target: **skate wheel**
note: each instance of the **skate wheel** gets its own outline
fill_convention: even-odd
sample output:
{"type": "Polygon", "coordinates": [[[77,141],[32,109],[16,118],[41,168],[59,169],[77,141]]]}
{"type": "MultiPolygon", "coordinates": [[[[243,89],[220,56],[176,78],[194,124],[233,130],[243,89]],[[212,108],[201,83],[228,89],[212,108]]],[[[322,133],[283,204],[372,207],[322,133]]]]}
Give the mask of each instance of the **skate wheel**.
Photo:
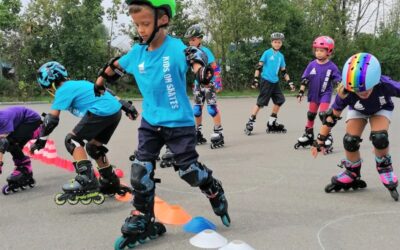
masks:
{"type": "Polygon", "coordinates": [[[26,188],[26,186],[20,186],[21,191],[22,190],[25,190],[26,188]]]}
{"type": "Polygon", "coordinates": [[[2,191],[3,194],[5,195],[9,195],[10,193],[10,189],[8,185],[4,185],[6,186],[3,186],[2,191]]]}
{"type": "Polygon", "coordinates": [[[63,194],[61,193],[58,194],[57,193],[54,199],[55,203],[58,205],[63,205],[67,202],[66,201],[65,199],[62,199],[63,194]]]}
{"type": "MultiPolygon", "coordinates": [[[[145,244],[146,243],[146,239],[140,239],[137,241],[141,244],[145,244]]],[[[128,244],[128,246],[129,246],[129,245],[128,244]]]]}
{"type": "Polygon", "coordinates": [[[215,147],[212,143],[210,146],[211,149],[214,149],[215,147]]]}
{"type": "Polygon", "coordinates": [[[99,205],[103,203],[104,203],[105,199],[104,195],[103,194],[99,194],[99,195],[93,198],[93,202],[97,205],[99,205]]]}
{"type": "Polygon", "coordinates": [[[89,199],[81,199],[80,202],[84,205],[88,205],[92,202],[92,198],[87,198],[89,199]]]}
{"type": "Polygon", "coordinates": [[[393,199],[397,202],[399,199],[399,195],[397,190],[395,189],[391,190],[390,189],[390,193],[393,199]]]}
{"type": "Polygon", "coordinates": [[[325,188],[325,192],[328,193],[332,192],[335,188],[335,185],[333,184],[328,184],[325,188]]]}
{"type": "Polygon", "coordinates": [[[33,178],[32,180],[29,184],[30,189],[31,188],[34,188],[36,184],[36,182],[33,178]]]}
{"type": "Polygon", "coordinates": [[[297,150],[300,146],[299,142],[298,144],[297,142],[294,146],[294,150],[295,148],[297,150]]]}
{"type": "Polygon", "coordinates": [[[224,214],[226,215],[221,216],[222,223],[227,227],[229,227],[231,223],[231,222],[230,218],[228,214],[224,214]]]}
{"type": "Polygon", "coordinates": [[[120,237],[115,241],[114,246],[114,250],[121,250],[125,249],[125,246],[124,246],[126,242],[127,239],[126,238],[121,236],[122,237],[120,237]]]}
{"type": "Polygon", "coordinates": [[[347,191],[351,188],[349,187],[343,187],[344,192],[345,191],[347,191]]]}
{"type": "Polygon", "coordinates": [[[135,160],[135,156],[134,155],[130,155],[132,156],[129,156],[129,159],[130,161],[134,161],[135,160]]]}
{"type": "Polygon", "coordinates": [[[67,201],[70,205],[75,205],[79,203],[79,199],[75,196],[75,197],[68,198],[67,201]]]}

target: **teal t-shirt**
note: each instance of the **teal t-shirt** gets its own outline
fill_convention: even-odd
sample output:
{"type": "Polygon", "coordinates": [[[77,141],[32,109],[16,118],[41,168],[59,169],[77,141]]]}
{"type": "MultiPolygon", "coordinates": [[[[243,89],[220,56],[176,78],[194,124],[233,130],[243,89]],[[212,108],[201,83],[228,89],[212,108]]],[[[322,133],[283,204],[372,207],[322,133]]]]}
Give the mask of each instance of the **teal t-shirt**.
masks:
{"type": "Polygon", "coordinates": [[[109,116],[114,114],[121,109],[121,105],[117,99],[108,92],[100,97],[96,97],[94,93],[94,84],[88,81],[82,80],[70,80],[63,83],[62,86],[57,89],[55,93],[55,97],[52,106],[52,110],[68,110],[74,115],[78,117],[82,117],[89,111],[94,114],[100,116],[109,116]]]}
{"type": "Polygon", "coordinates": [[[278,83],[279,81],[279,73],[280,69],[285,68],[286,66],[285,60],[283,54],[279,51],[275,51],[271,48],[264,52],[261,58],[260,57],[260,62],[263,62],[263,67],[261,76],[263,79],[268,81],[272,83],[278,83]]]}
{"type": "Polygon", "coordinates": [[[208,61],[208,65],[209,65],[215,62],[215,57],[213,53],[212,53],[210,49],[204,46],[201,46],[200,49],[201,50],[207,55],[208,61]]]}
{"type": "Polygon", "coordinates": [[[181,40],[167,35],[162,45],[154,51],[148,51],[146,46],[135,44],[128,53],[119,59],[119,65],[127,72],[134,75],[140,91],[143,97],[142,110],[142,117],[150,124],[154,126],[173,127],[181,127],[194,126],[194,117],[190,102],[186,92],[186,74],[188,67],[184,51],[187,48],[181,40]]]}

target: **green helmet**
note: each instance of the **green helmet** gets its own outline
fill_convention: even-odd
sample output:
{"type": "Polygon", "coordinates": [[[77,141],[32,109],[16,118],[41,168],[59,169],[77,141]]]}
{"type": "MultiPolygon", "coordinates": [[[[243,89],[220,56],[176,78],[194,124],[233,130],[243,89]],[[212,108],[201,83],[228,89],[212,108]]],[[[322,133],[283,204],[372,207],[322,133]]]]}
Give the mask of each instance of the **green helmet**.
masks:
{"type": "Polygon", "coordinates": [[[125,0],[128,5],[136,4],[140,5],[141,4],[148,5],[151,7],[156,9],[161,8],[166,10],[167,14],[170,18],[174,17],[176,13],[176,4],[175,0],[125,0]]]}

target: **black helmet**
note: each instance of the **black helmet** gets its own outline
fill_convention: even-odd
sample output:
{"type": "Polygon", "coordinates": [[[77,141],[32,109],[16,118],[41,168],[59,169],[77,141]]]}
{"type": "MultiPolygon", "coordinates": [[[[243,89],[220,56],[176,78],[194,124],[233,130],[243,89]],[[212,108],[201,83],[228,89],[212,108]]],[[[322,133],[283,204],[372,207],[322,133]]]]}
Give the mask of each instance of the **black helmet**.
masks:
{"type": "Polygon", "coordinates": [[[190,38],[195,37],[202,38],[204,37],[204,33],[202,29],[199,25],[194,25],[192,26],[187,30],[185,34],[185,38],[190,38]]]}

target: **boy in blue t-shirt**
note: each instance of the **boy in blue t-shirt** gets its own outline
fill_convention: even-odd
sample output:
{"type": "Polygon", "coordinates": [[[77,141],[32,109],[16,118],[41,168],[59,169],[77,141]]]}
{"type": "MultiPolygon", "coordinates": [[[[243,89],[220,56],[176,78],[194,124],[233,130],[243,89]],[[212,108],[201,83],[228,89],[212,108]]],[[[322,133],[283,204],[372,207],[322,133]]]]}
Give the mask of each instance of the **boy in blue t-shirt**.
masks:
{"type": "Polygon", "coordinates": [[[113,82],[124,72],[133,74],[143,97],[143,109],[141,124],[138,130],[138,146],[131,170],[131,181],[134,191],[133,204],[136,210],[126,219],[121,231],[123,235],[116,243],[116,248],[121,249],[139,240],[163,234],[166,230],[162,223],[155,222],[154,213],[155,184],[157,180],[154,178],[155,162],[164,144],[174,153],[174,161],[173,165],[181,178],[194,187],[200,187],[201,191],[208,197],[215,213],[220,216],[225,225],[229,227],[230,221],[227,211],[227,201],[220,181],[214,178],[210,169],[198,161],[198,154],[196,150],[196,134],[193,111],[189,100],[186,94],[186,74],[189,64],[195,73],[197,81],[201,84],[208,84],[212,77],[212,70],[207,65],[207,58],[202,51],[194,47],[187,48],[181,40],[168,35],[166,29],[171,19],[175,14],[176,4],[174,0],[127,0],[126,2],[129,6],[129,12],[140,36],[140,44],[135,44],[129,52],[120,58],[113,59],[109,62],[109,66],[104,68],[96,82],[95,93],[100,95],[105,91],[104,81],[113,82]]]}
{"type": "Polygon", "coordinates": [[[252,88],[255,88],[259,87],[260,93],[258,97],[256,105],[253,107],[251,115],[245,129],[245,134],[250,135],[253,129],[257,114],[261,108],[268,105],[270,99],[272,98],[274,105],[272,109],[272,113],[267,123],[267,133],[274,132],[286,132],[286,130],[282,124],[278,124],[277,119],[277,115],[281,107],[285,101],[285,98],[279,85],[279,72],[284,79],[291,87],[291,91],[295,91],[294,85],[286,71],[286,63],[283,55],[279,50],[281,49],[284,39],[284,35],[281,33],[271,33],[271,42],[272,48],[265,51],[256,67],[252,88]],[[261,72],[261,78],[259,83],[258,78],[261,72]]]}
{"type": "Polygon", "coordinates": [[[214,133],[211,137],[211,148],[220,147],[224,145],[223,129],[221,123],[221,113],[217,105],[217,98],[216,94],[222,91],[222,83],[220,73],[220,69],[216,62],[215,58],[210,49],[202,45],[202,41],[204,34],[200,26],[198,25],[192,25],[187,31],[184,38],[189,39],[189,45],[196,47],[205,52],[208,58],[208,63],[214,71],[214,76],[211,83],[207,85],[201,85],[195,80],[193,91],[194,97],[194,106],[193,108],[196,122],[197,144],[202,144],[207,142],[202,133],[202,111],[205,101],[207,104],[207,112],[213,117],[214,125],[214,133]]]}
{"type": "Polygon", "coordinates": [[[80,201],[84,204],[88,204],[92,201],[100,205],[104,200],[103,194],[125,194],[129,189],[120,185],[118,177],[114,173],[113,168],[106,155],[108,149],[104,146],[109,141],[120,121],[121,120],[121,107],[131,119],[136,118],[137,112],[131,103],[122,100],[118,101],[113,95],[108,92],[103,96],[99,98],[93,94],[94,84],[84,80],[70,80],[67,72],[64,66],[57,62],[52,61],[46,63],[39,68],[37,80],[40,86],[48,91],[54,98],[50,113],[44,117],[43,128],[40,133],[39,137],[31,147],[31,152],[42,149],[45,146],[47,138],[59,123],[59,117],[62,110],[67,110],[77,117],[82,117],[81,121],[76,125],[72,132],[67,135],[65,139],[65,145],[68,152],[74,157],[77,175],[72,183],[65,184],[62,188],[64,193],[57,195],[55,200],[58,205],[62,205],[66,203],[75,204],[80,201]],[[91,161],[88,159],[87,154],[97,162],[101,178],[98,182],[94,174],[91,161]],[[84,147],[86,143],[86,153],[84,147]]]}

